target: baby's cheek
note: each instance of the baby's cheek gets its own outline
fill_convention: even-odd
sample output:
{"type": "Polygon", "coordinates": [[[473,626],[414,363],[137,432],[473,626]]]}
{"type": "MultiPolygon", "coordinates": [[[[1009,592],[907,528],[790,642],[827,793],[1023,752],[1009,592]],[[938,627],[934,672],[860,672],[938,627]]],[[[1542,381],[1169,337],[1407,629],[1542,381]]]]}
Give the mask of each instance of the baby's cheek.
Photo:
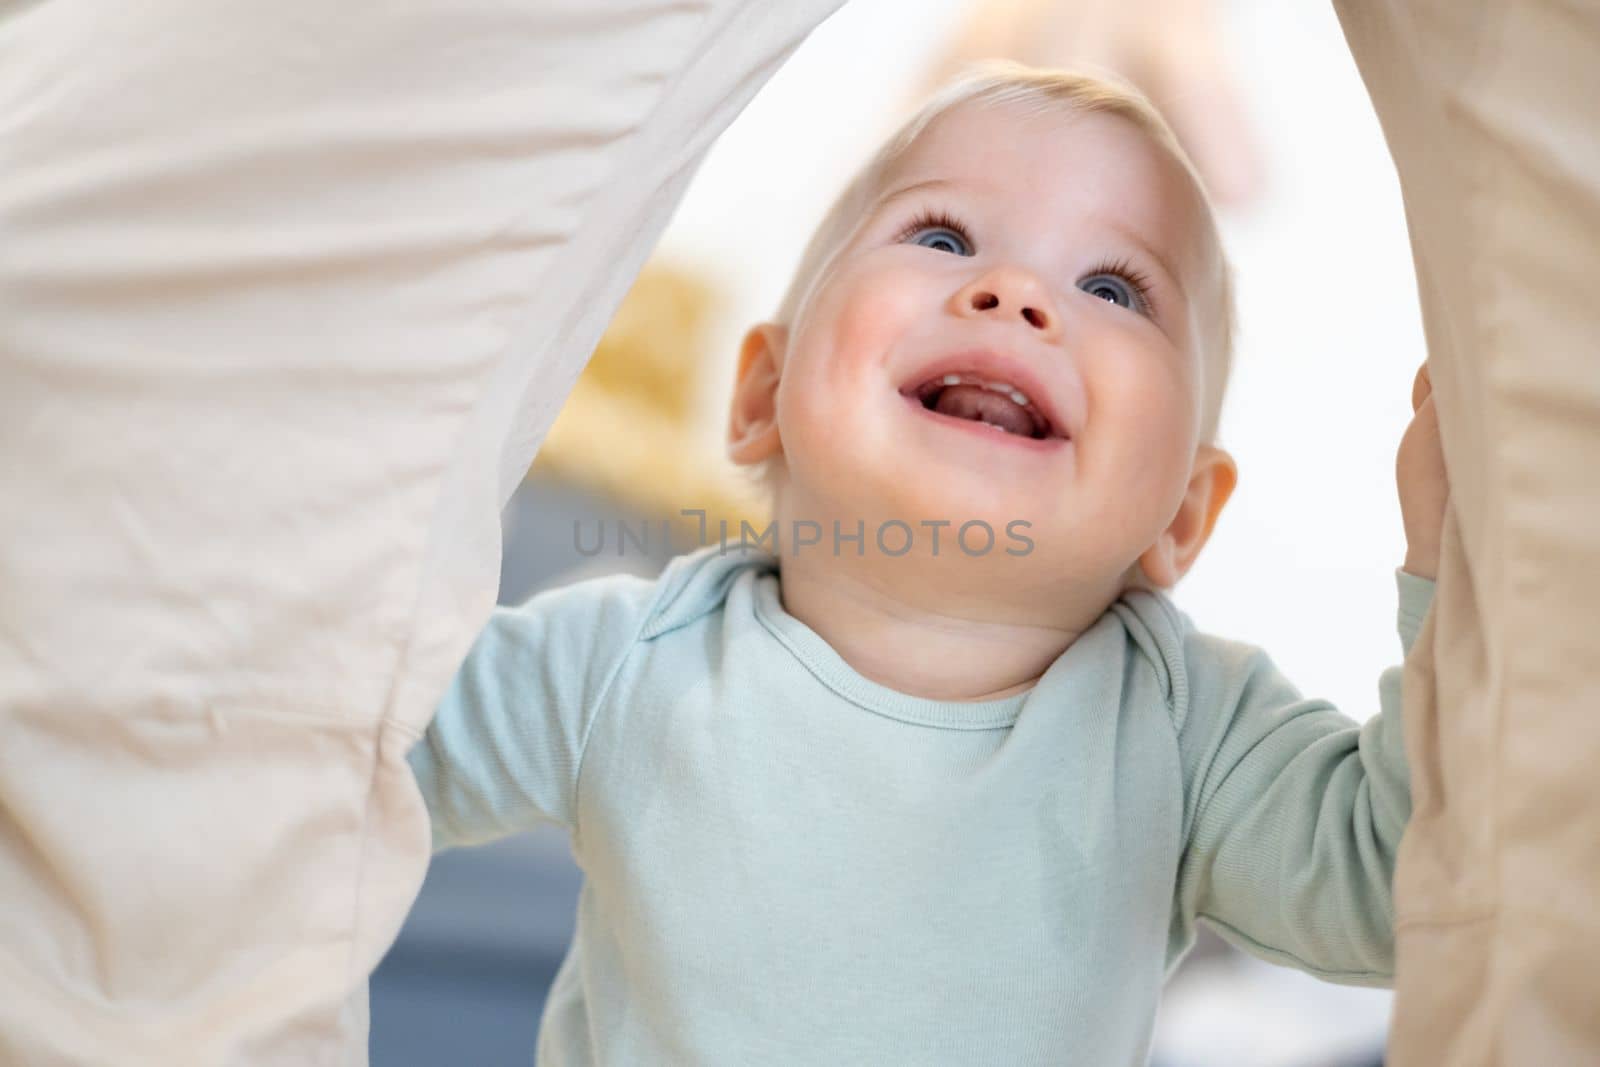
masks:
{"type": "Polygon", "coordinates": [[[845,305],[834,322],[829,341],[836,362],[850,374],[859,374],[880,367],[906,332],[908,317],[894,301],[886,299],[857,298],[845,305]]]}
{"type": "Polygon", "coordinates": [[[1117,387],[1123,398],[1124,408],[1142,424],[1151,442],[1167,451],[1181,449],[1193,431],[1197,417],[1196,384],[1193,378],[1171,353],[1146,351],[1133,352],[1119,364],[1117,387]]]}
{"type": "Polygon", "coordinates": [[[1178,371],[1157,365],[1150,357],[1135,355],[1102,369],[1090,385],[1088,434],[1083,448],[1101,468],[1100,473],[1129,492],[1131,500],[1146,501],[1160,509],[1186,476],[1196,414],[1178,371]]]}
{"type": "Polygon", "coordinates": [[[852,430],[841,430],[859,423],[855,409],[860,399],[860,390],[851,387],[839,367],[824,363],[833,354],[825,350],[806,353],[781,381],[778,398],[779,429],[790,465],[798,472],[820,466],[831,469],[838,467],[842,454],[859,435],[852,430]]]}

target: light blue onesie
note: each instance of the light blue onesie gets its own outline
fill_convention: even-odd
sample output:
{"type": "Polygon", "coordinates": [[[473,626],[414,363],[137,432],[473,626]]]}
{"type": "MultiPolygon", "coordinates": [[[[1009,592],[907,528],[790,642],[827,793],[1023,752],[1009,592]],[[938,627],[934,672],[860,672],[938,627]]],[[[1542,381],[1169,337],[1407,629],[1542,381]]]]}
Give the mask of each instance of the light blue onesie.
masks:
{"type": "MultiPolygon", "coordinates": [[[[1394,967],[1390,887],[1396,850],[1411,807],[1401,733],[1400,667],[1379,676],[1381,713],[1360,727],[1324,702],[1302,698],[1260,649],[1200,633],[1166,595],[1132,591],[1117,602],[1026,693],[987,703],[948,703],[902,695],[863,678],[781,606],[774,559],[712,547],[675,560],[656,582],[624,576],[578,583],[494,614],[412,757],[440,848],[488,840],[551,819],[568,828],[585,878],[574,941],[551,992],[538,1045],[540,1067],[579,1065],[1127,1065],[1145,1062],[1162,980],[1191,943],[1198,917],[1250,952],[1341,982],[1386,985],[1394,967]]],[[[1400,642],[1408,651],[1429,605],[1434,583],[1396,570],[1400,642]]]]}

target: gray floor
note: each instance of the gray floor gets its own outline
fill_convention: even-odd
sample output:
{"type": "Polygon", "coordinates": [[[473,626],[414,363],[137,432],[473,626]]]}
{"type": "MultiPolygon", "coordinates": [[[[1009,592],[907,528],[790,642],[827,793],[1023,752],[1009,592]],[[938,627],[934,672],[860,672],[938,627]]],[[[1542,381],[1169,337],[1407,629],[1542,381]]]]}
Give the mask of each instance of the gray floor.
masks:
{"type": "Polygon", "coordinates": [[[424,888],[401,934],[371,981],[371,1062],[374,1067],[435,1067],[464,1064],[492,1067],[530,1064],[545,997],[570,939],[581,875],[571,860],[564,833],[555,828],[479,848],[442,853],[430,867],[424,888]]]}

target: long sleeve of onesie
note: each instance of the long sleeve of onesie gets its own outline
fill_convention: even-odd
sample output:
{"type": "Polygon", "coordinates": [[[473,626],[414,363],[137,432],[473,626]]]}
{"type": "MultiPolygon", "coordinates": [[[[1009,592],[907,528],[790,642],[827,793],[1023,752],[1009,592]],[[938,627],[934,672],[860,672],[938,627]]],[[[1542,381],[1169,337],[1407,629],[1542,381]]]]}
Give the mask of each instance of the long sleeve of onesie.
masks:
{"type": "MultiPolygon", "coordinates": [[[[1260,957],[1348,984],[1385,985],[1392,980],[1394,961],[1392,882],[1397,850],[1412,807],[1402,732],[1402,666],[1390,666],[1378,678],[1380,712],[1359,726],[1327,702],[1303,697],[1260,649],[1195,632],[1185,615],[1183,633],[1187,693],[1175,698],[1185,782],[1186,845],[1179,869],[1174,933],[1185,938],[1198,918],[1207,921],[1227,940],[1260,957]]],[[[1408,654],[1431,603],[1434,582],[1397,570],[1398,626],[1403,650],[1408,654]]]]}

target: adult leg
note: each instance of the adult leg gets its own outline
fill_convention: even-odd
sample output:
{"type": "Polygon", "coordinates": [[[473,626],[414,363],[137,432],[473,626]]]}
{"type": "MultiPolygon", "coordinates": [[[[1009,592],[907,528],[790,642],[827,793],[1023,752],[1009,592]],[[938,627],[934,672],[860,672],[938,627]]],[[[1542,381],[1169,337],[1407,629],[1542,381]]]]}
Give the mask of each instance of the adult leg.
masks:
{"type": "Polygon", "coordinates": [[[404,757],[492,604],[499,560],[498,513],[709,143],[836,0],[467,0],[463,3],[168,0],[116,5],[39,0],[0,13],[0,559],[0,1062],[348,1064],[365,1060],[364,980],[398,929],[428,862],[427,824],[404,757]]]}
{"type": "Polygon", "coordinates": [[[1600,304],[1593,292],[1600,275],[1600,6],[1556,0],[1335,0],[1340,18],[1385,130],[1400,176],[1410,225],[1452,496],[1434,611],[1407,668],[1407,740],[1415,807],[1396,875],[1398,943],[1397,1003],[1390,1062],[1400,1067],[1446,1064],[1570,1064],[1600,1062],[1600,796],[1592,786],[1600,763],[1600,679],[1595,620],[1600,597],[1600,304]]]}

